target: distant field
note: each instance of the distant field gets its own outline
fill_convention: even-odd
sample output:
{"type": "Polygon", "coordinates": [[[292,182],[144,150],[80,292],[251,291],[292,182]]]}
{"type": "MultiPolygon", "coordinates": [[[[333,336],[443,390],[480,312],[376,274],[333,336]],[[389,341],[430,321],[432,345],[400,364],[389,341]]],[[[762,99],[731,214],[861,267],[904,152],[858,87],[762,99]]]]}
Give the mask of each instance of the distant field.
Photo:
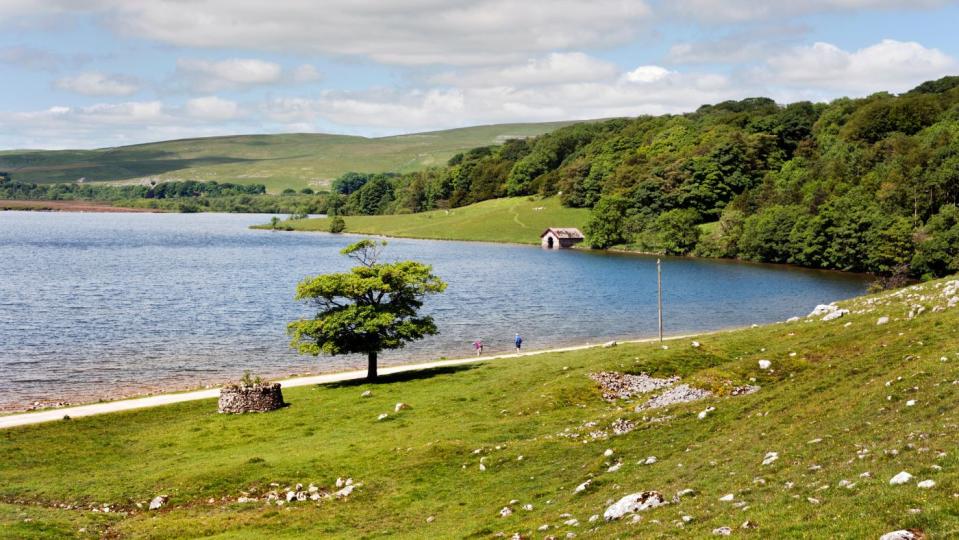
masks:
{"type": "Polygon", "coordinates": [[[379,138],[369,138],[341,135],[313,134],[248,135],[179,140],[104,149],[51,151],[17,150],[0,152],[0,171],[9,171],[15,180],[42,183],[73,182],[81,178],[91,182],[100,181],[197,180],[242,183],[264,183],[272,193],[287,188],[324,188],[335,178],[345,172],[406,172],[443,164],[456,153],[472,148],[501,142],[509,138],[536,136],[574,122],[555,122],[530,124],[500,124],[379,138]]]}
{"type": "MultiPolygon", "coordinates": [[[[562,207],[557,197],[545,199],[519,197],[491,200],[464,207],[413,214],[374,216],[345,216],[346,232],[429,239],[504,242],[535,244],[539,242],[539,235],[546,227],[583,227],[588,216],[588,210],[562,207]]],[[[300,231],[328,231],[329,219],[318,218],[283,222],[300,231]]]]}

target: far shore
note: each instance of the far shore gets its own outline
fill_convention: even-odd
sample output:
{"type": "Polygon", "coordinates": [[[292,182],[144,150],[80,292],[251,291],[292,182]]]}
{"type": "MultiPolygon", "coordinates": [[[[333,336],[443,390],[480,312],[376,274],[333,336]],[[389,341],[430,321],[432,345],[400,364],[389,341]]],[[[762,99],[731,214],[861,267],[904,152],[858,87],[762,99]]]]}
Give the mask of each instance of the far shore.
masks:
{"type": "Polygon", "coordinates": [[[113,206],[106,202],[67,200],[55,200],[51,201],[41,200],[20,200],[0,199],[0,211],[11,210],[45,211],[58,212],[87,212],[110,213],[155,213],[164,211],[159,209],[125,207],[113,206]]]}

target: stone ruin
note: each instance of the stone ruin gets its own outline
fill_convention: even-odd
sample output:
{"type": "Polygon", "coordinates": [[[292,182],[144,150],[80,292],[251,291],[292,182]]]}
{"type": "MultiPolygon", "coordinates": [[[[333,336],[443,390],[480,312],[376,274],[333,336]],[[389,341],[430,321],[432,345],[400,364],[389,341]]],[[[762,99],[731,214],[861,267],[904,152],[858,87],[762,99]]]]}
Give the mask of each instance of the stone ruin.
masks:
{"type": "Polygon", "coordinates": [[[218,405],[218,413],[237,414],[252,412],[269,412],[285,406],[281,390],[281,385],[277,383],[265,383],[261,384],[245,385],[240,384],[224,386],[221,390],[218,405]]]}

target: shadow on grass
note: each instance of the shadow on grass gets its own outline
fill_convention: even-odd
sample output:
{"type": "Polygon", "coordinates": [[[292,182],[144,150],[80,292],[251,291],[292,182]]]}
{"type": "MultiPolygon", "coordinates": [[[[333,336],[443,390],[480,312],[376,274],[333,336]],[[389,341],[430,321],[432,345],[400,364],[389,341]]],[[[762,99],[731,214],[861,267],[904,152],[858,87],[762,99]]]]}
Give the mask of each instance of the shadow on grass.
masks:
{"type": "Polygon", "coordinates": [[[382,375],[371,381],[365,378],[317,385],[318,386],[328,388],[346,388],[360,386],[370,384],[379,385],[430,379],[437,376],[448,375],[475,369],[477,365],[462,365],[458,366],[449,366],[433,368],[382,375]]]}

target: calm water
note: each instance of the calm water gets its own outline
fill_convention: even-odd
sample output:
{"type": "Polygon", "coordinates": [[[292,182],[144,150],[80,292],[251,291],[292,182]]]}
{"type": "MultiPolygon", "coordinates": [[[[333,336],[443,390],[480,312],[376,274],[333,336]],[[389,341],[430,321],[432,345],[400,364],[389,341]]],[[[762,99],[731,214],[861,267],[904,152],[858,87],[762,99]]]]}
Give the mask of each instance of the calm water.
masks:
{"type": "MultiPolygon", "coordinates": [[[[288,349],[285,322],[310,313],[309,307],[292,301],[294,286],[305,275],[348,269],[350,261],[337,252],[355,238],[312,233],[281,233],[248,230],[247,225],[269,221],[267,215],[181,214],[103,214],[0,212],[0,409],[35,400],[87,400],[110,395],[111,387],[133,393],[230,379],[247,370],[273,375],[361,367],[364,361],[356,357],[299,357],[288,349]]],[[[529,349],[652,335],[656,332],[655,258],[575,252],[549,252],[533,247],[470,243],[391,240],[387,258],[413,258],[429,263],[449,285],[447,292],[427,303],[442,333],[398,352],[382,354],[383,364],[443,356],[468,356],[472,340],[482,338],[489,354],[510,349],[514,332],[522,333],[529,349]]],[[[863,277],[781,267],[701,260],[663,259],[666,331],[674,334],[775,321],[808,312],[815,304],[853,296],[865,290],[863,277]]]]}

